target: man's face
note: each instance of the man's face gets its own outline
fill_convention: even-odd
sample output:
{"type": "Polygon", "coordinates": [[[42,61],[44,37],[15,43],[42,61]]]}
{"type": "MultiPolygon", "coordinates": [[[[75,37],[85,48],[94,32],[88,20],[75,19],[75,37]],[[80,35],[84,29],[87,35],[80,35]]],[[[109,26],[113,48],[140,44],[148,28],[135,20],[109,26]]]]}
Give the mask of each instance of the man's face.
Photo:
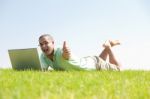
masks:
{"type": "Polygon", "coordinates": [[[47,56],[52,54],[54,50],[54,41],[53,41],[47,36],[40,38],[39,42],[41,49],[45,54],[46,56],[47,54],[47,56]]]}

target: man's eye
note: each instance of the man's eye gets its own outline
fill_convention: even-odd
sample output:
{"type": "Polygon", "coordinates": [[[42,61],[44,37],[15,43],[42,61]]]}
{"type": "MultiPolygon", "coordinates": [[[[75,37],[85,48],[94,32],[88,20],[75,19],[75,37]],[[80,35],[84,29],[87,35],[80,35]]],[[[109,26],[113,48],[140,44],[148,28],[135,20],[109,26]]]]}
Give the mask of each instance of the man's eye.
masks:
{"type": "Polygon", "coordinates": [[[40,46],[47,45],[50,43],[48,42],[44,42],[39,44],[40,46]]]}
{"type": "Polygon", "coordinates": [[[39,46],[42,46],[44,44],[39,44],[39,46]]]}
{"type": "Polygon", "coordinates": [[[47,42],[43,43],[47,45],[49,43],[47,42]]]}

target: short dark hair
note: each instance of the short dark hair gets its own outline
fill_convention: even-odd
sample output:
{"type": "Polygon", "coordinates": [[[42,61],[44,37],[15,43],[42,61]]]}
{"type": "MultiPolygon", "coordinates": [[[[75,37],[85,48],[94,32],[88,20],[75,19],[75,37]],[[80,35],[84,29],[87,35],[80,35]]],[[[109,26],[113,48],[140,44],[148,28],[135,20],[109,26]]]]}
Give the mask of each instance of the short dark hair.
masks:
{"type": "Polygon", "coordinates": [[[53,41],[54,41],[53,37],[49,34],[44,34],[40,36],[39,39],[39,40],[44,37],[48,37],[53,41]]]}

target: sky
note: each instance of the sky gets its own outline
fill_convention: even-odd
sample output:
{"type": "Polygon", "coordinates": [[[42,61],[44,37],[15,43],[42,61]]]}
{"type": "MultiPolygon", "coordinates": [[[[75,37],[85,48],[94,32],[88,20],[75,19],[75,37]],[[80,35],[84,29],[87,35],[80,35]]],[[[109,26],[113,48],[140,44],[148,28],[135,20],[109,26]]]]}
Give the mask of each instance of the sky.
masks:
{"type": "Polygon", "coordinates": [[[0,68],[11,68],[11,65],[8,53],[8,49],[12,49],[33,48],[38,47],[38,37],[42,34],[46,33],[51,34],[54,38],[56,47],[63,47],[63,41],[66,41],[69,47],[73,53],[80,57],[92,55],[99,55],[103,49],[102,45],[106,40],[111,39],[115,39],[120,40],[121,44],[122,45],[116,46],[112,49],[117,58],[122,64],[122,69],[133,69],[150,70],[150,34],[150,0],[0,0],[0,46],[0,68]]]}

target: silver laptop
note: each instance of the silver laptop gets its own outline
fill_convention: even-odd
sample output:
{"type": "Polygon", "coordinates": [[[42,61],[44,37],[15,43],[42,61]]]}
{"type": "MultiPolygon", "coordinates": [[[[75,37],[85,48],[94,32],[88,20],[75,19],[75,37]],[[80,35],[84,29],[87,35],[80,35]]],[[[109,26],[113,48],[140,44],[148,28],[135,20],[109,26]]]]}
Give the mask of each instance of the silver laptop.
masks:
{"type": "Polygon", "coordinates": [[[41,66],[39,57],[38,50],[37,48],[30,48],[26,49],[14,49],[8,50],[9,55],[12,66],[13,69],[20,70],[41,70],[41,66]]]}

